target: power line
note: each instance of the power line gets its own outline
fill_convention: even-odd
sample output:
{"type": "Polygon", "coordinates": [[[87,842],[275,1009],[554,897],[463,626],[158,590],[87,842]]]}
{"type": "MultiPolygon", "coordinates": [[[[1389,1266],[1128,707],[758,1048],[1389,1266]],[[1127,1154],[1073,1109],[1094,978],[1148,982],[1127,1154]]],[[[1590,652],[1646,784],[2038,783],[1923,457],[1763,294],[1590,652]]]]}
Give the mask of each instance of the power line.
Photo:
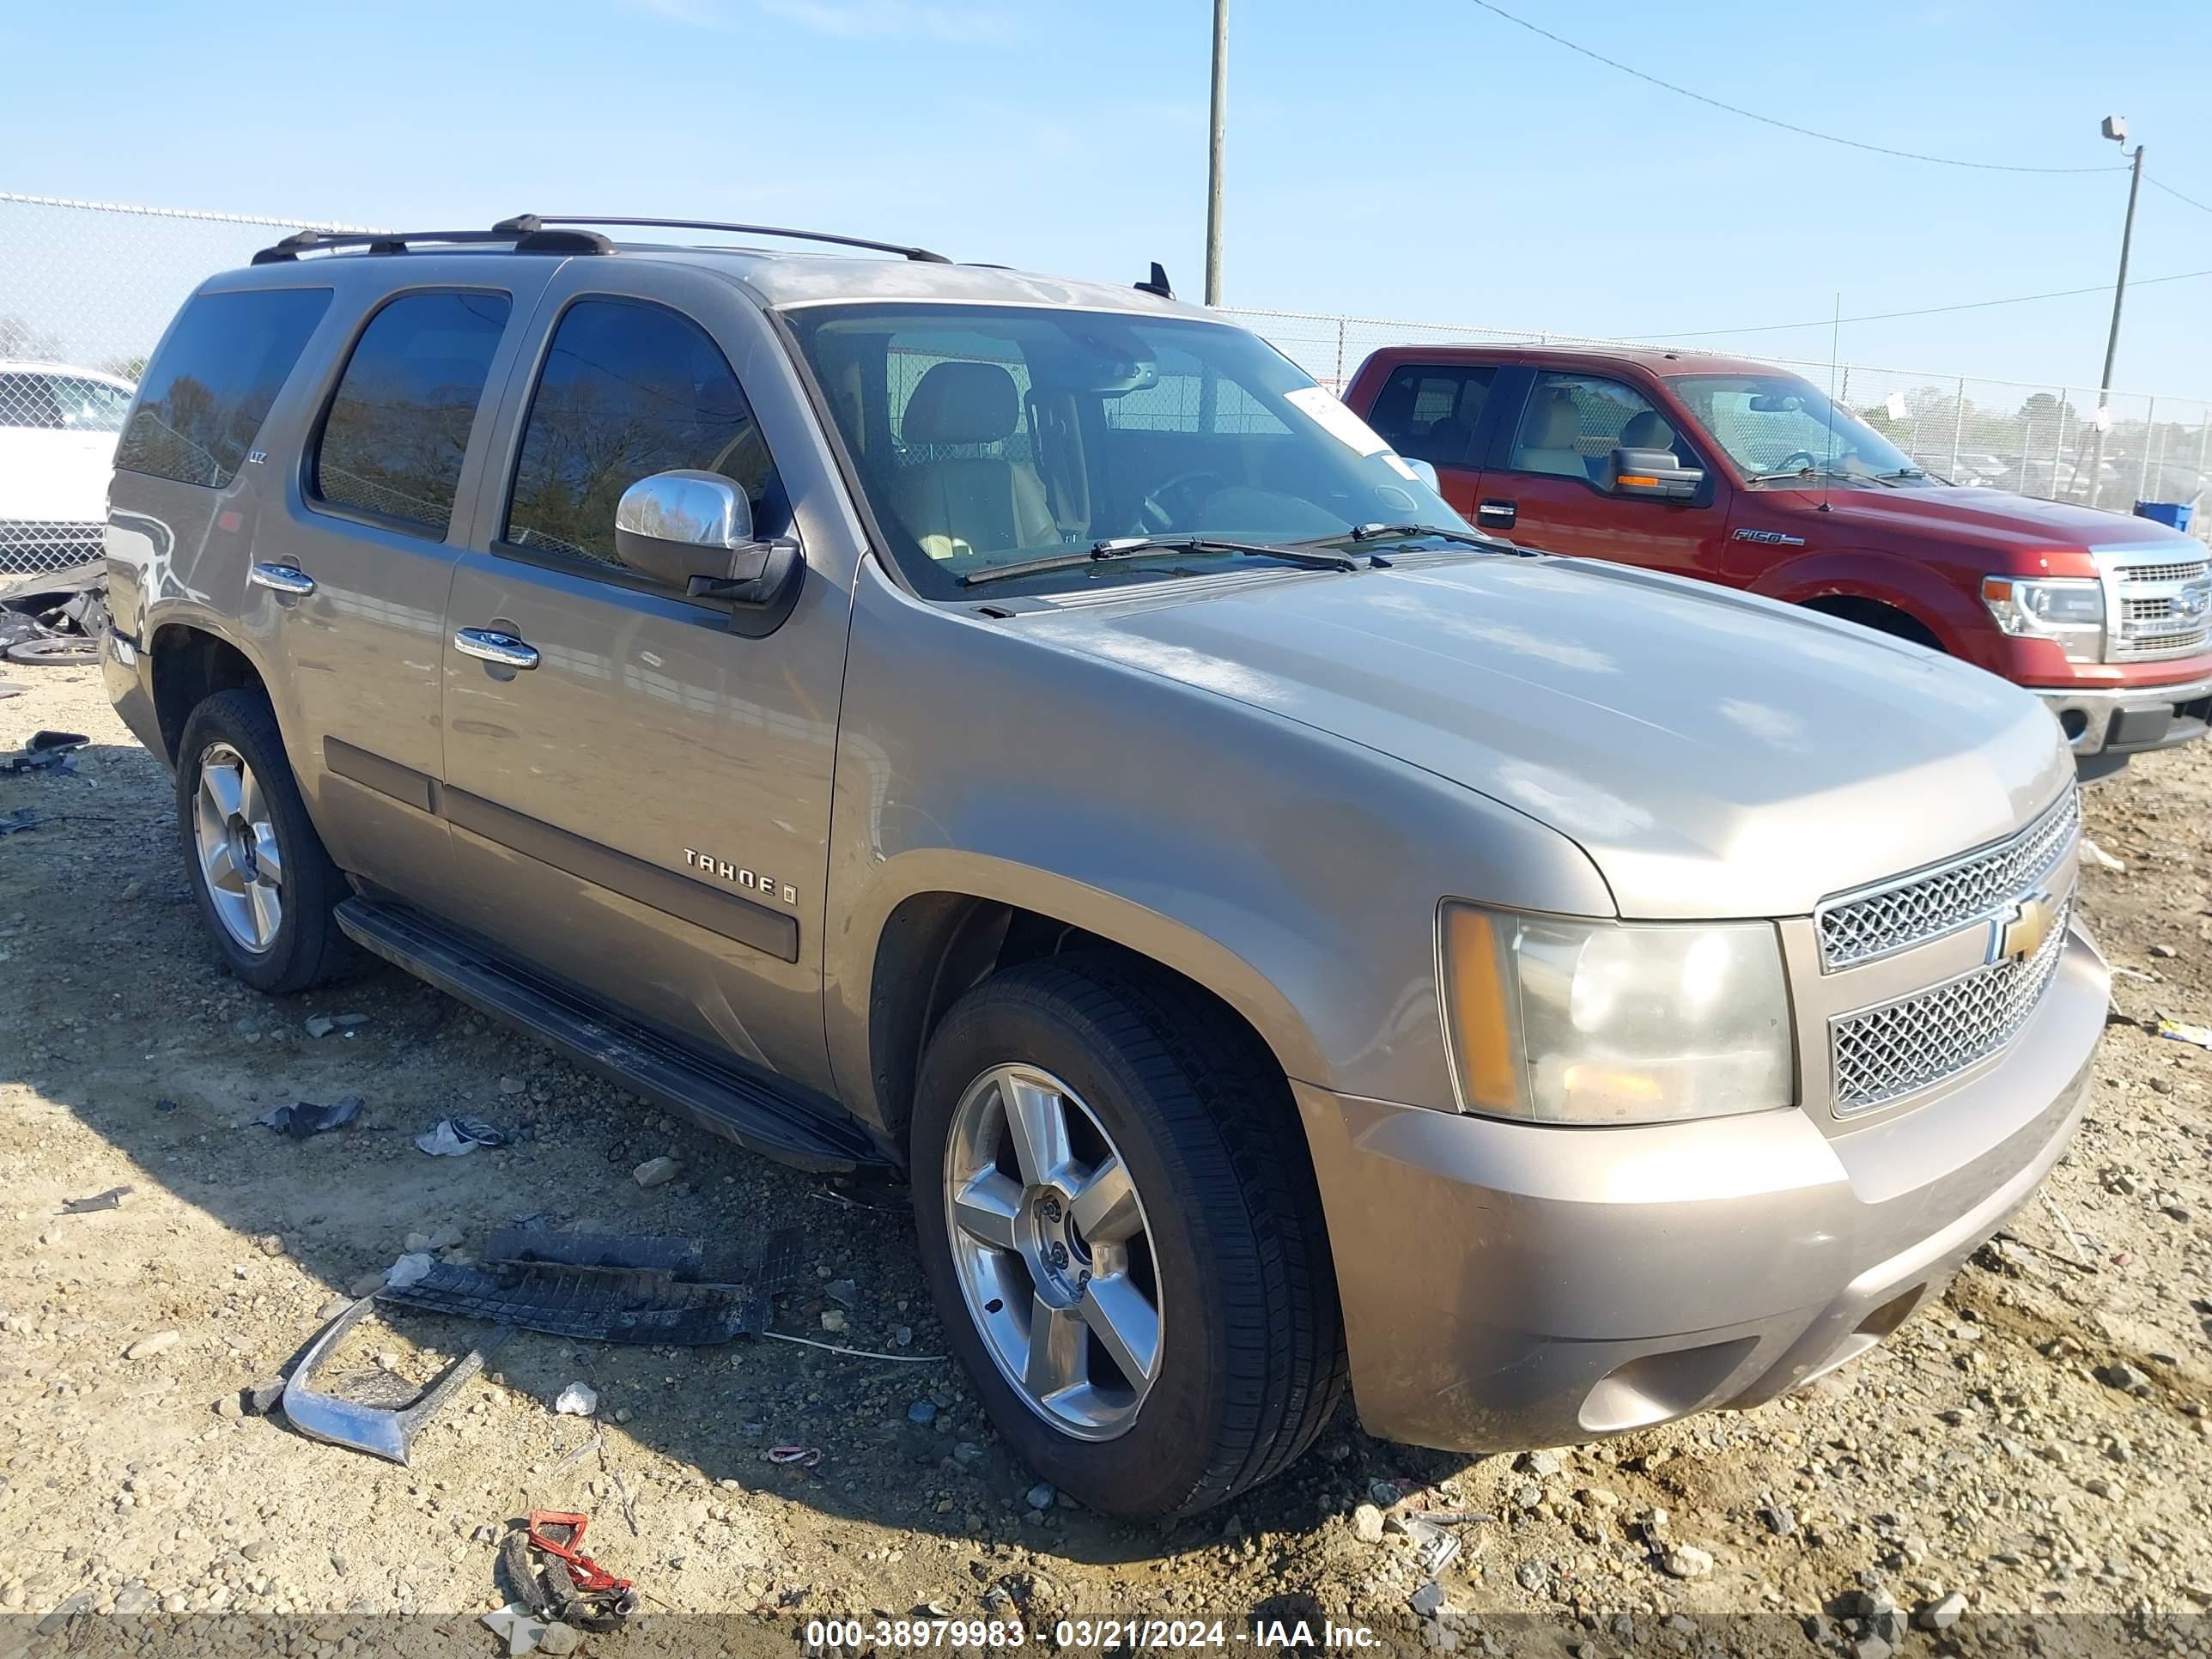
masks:
{"type": "Polygon", "coordinates": [[[2212,215],[2212,207],[2166,185],[2157,179],[2146,174],[2146,182],[2188,205],[2201,211],[2212,215]]]}
{"type": "Polygon", "coordinates": [[[1585,58],[1667,91],[1729,113],[1786,131],[1863,151],[1922,162],[1974,170],[2052,175],[2101,173],[2119,170],[2112,166],[2051,167],[1967,161],[1891,148],[1820,131],[1724,102],[1613,59],[1517,15],[1489,0],[1471,0],[1474,4],[1518,27],[1585,58]]]}
{"type": "MultiPolygon", "coordinates": [[[[2089,295],[2102,295],[2111,292],[2111,284],[2098,285],[2024,295],[1838,319],[1826,318],[1790,324],[1725,327],[1696,331],[1647,331],[1631,335],[1632,338],[1666,339],[1780,331],[1831,326],[1833,323],[1855,324],[1970,311],[2089,295]]],[[[2130,287],[2134,288],[2212,277],[2212,270],[2130,281],[2130,287]]]]}

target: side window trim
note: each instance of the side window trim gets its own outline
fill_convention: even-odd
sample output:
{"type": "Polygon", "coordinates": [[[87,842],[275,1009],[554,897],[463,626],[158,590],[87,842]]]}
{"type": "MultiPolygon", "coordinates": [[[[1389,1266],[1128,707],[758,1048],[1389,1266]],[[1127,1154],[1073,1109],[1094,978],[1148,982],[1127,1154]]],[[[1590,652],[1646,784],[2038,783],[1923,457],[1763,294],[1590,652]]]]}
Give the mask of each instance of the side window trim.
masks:
{"type": "Polygon", "coordinates": [[[1502,364],[1488,399],[1490,424],[1486,440],[1477,449],[1484,471],[1509,472],[1511,452],[1537,379],[1537,371],[1524,365],[1502,364]]]}
{"type": "MultiPolygon", "coordinates": [[[[480,487],[478,536],[484,553],[660,600],[720,620],[727,617],[728,607],[675,592],[667,585],[616,563],[551,546],[517,544],[506,536],[529,433],[530,421],[561,326],[576,307],[585,304],[616,304],[664,312],[695,329],[715,349],[750,410],[752,403],[724,345],[698,317],[681,306],[654,295],[599,287],[580,289],[556,299],[550,317],[532,316],[527,325],[526,345],[509,373],[501,400],[510,407],[496,460],[504,464],[497,473],[488,466],[480,487]]],[[[796,521],[779,533],[794,541],[801,537],[796,521]]]]}
{"type": "Polygon", "coordinates": [[[498,400],[494,380],[501,350],[514,331],[516,295],[511,289],[495,286],[435,282],[380,292],[349,331],[340,347],[329,353],[329,383],[320,392],[314,417],[295,453],[296,485],[301,507],[316,516],[354,524],[436,545],[454,545],[468,523],[467,462],[480,451],[498,400]],[[360,346],[372,324],[398,301],[427,295],[471,295],[504,298],[510,307],[499,343],[495,346],[471,422],[462,467],[444,532],[437,532],[423,524],[327,500],[315,488],[315,475],[328,422],[360,346]]]}

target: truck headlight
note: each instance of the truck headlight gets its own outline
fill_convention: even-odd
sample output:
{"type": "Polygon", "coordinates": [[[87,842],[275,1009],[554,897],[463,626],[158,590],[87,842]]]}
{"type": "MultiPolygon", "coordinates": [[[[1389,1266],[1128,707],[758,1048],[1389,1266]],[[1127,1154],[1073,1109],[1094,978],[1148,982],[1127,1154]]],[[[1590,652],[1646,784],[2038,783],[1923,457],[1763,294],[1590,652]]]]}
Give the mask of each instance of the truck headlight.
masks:
{"type": "Polygon", "coordinates": [[[2060,644],[2068,660],[2093,662],[2101,659],[2105,620],[2105,600],[2101,585],[2094,580],[2056,578],[2027,580],[1990,574],[1981,583],[1982,600],[2002,631],[2012,635],[2046,638],[2060,644]]]}
{"type": "Polygon", "coordinates": [[[1528,915],[1448,902],[1439,914],[1444,1017],[1462,1103],[1468,1110],[1561,1124],[1627,1124],[1741,1114],[1789,1106],[1795,1098],[1794,1045],[1778,935],[1770,923],[1641,925],[1528,915]]]}

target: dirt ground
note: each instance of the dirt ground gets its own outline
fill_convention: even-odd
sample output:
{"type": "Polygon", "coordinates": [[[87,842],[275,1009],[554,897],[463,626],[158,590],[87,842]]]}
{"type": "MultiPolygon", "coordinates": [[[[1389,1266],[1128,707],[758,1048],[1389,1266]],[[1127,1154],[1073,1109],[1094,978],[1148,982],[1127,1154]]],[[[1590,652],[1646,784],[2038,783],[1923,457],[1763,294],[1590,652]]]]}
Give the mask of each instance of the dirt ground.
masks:
{"type": "MultiPolygon", "coordinates": [[[[2212,1024],[2212,908],[2206,869],[2212,750],[2153,757],[2088,793],[2090,834],[2126,871],[2086,870],[2084,910],[2120,975],[2087,1124],[2040,1201],[1893,1341],[1801,1397],[1522,1460],[1421,1454],[1365,1437],[1349,1409],[1285,1478],[1170,1533],[1110,1525],[1043,1492],[993,1434],[942,1345],[896,1200],[784,1170],[678,1125],[398,974],[379,969],[325,994],[266,1000],[221,974],[183,882],[167,774],[116,721],[90,669],[19,669],[29,693],[0,703],[0,751],[49,726],[92,734],[74,775],[0,781],[0,816],[28,806],[42,821],[0,844],[0,1653],[143,1642],[160,1652],[261,1641],[301,1651],[502,1651],[477,1618],[495,1606],[495,1543],[509,1518],[535,1506],[589,1511],[591,1551],[647,1593],[644,1616],[590,1650],[793,1652],[811,1620],[1000,1619],[1049,1638],[1059,1618],[1220,1620],[1231,1649],[1321,1648],[1324,1617],[1401,1651],[1890,1651],[2111,1644],[2169,1652],[2212,1635],[2190,1621],[2212,1597],[2212,1138],[2206,1111],[2212,1054],[2143,1029],[2155,1013],[2212,1024]],[[492,1227],[528,1216],[550,1225],[745,1239],[794,1223],[806,1243],[801,1279],[776,1303],[775,1331],[899,1357],[860,1359],[770,1339],[695,1351],[613,1348],[523,1334],[437,1419],[406,1469],[320,1443],[239,1407],[240,1390],[281,1372],[353,1286],[428,1234],[477,1249],[492,1227]],[[1358,1508],[1407,1503],[1477,1512],[1446,1528],[1463,1547],[1431,1589],[1412,1540],[1358,1508]],[[529,1137],[463,1158],[426,1157],[413,1136],[460,1111],[529,1137]],[[254,1123],[276,1105],[363,1098],[354,1126],[300,1141],[254,1123]],[[1909,1628],[1912,1614],[1958,1591],[1964,1614],[1939,1638],[1909,1628]],[[599,1391],[596,1421],[550,1409],[572,1380],[599,1391]],[[63,1216],[64,1202],[125,1185],[119,1208],[63,1216]],[[631,1170],[665,1154],[683,1174],[648,1191],[631,1170]],[[819,1449],[818,1462],[772,1463],[778,1445],[819,1449]],[[366,1017],[313,1036],[313,1017],[366,1017]]],[[[360,1338],[356,1362],[422,1380],[467,1342],[466,1331],[403,1312],[360,1338]]],[[[1094,1628],[1076,1649],[1145,1645],[1094,1628]]]]}

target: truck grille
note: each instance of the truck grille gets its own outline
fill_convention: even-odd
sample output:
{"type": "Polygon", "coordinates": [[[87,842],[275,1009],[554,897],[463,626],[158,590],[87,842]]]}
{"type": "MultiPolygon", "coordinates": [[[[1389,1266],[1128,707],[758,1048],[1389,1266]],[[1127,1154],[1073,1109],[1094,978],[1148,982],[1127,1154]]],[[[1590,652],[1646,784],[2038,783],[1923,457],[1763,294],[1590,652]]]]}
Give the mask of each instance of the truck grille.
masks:
{"type": "Polygon", "coordinates": [[[1930,940],[1972,921],[1992,915],[2032,886],[2069,850],[2080,825],[2079,794],[2070,785],[2065,794],[2037,820],[2007,840],[1936,868],[1826,902],[1816,914],[1824,971],[1832,972],[1930,940]]]}
{"type": "Polygon", "coordinates": [[[2162,556],[2155,562],[2131,562],[2126,550],[2106,550],[2096,554],[2109,588],[2111,624],[2106,659],[2117,662],[2155,660],[2194,654],[2205,649],[2212,638],[2212,609],[2208,609],[2208,562],[2162,556]]]}
{"type": "Polygon", "coordinates": [[[1863,1112],[1940,1083],[2001,1049],[2024,1025],[2049,985],[2064,949],[2072,903],[2070,893],[2059,907],[2056,923],[2033,954],[2024,960],[2001,961],[1899,1000],[1831,1021],[1835,1112],[1839,1117],[1863,1112]]]}

